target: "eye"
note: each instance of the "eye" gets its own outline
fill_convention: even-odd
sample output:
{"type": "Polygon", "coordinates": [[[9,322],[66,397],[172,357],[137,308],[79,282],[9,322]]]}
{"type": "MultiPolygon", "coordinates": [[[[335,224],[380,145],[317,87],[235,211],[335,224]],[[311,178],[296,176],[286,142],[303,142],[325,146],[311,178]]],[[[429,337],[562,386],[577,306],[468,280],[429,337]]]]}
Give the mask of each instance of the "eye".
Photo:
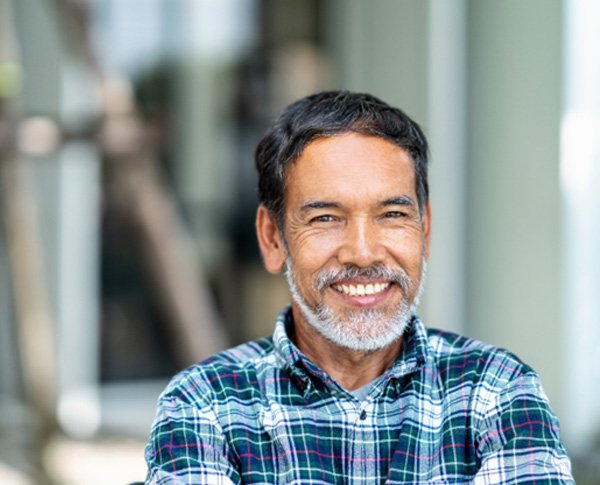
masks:
{"type": "Polygon", "coordinates": [[[327,214],[323,214],[325,215],[320,215],[312,218],[310,219],[310,223],[322,223],[333,222],[335,221],[335,217],[331,215],[327,214]]]}
{"type": "Polygon", "coordinates": [[[385,219],[386,218],[401,218],[406,216],[407,215],[403,212],[399,211],[389,211],[384,214],[385,219]]]}

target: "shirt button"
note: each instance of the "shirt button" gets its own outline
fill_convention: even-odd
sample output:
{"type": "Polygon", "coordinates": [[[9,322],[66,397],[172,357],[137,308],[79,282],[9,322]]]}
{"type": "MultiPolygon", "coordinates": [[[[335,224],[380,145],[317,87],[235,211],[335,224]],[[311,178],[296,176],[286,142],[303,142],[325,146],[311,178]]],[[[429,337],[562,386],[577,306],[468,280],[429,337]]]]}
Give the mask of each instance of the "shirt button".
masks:
{"type": "Polygon", "coordinates": [[[363,410],[360,415],[359,418],[361,420],[365,420],[367,416],[367,414],[366,410],[363,410]]]}

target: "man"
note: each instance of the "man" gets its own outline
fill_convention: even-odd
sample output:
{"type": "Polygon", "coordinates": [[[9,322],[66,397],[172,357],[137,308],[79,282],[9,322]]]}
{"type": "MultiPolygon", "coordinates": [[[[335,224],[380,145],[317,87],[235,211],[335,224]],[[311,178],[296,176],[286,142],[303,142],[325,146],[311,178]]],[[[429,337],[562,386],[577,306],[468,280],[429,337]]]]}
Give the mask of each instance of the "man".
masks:
{"type": "Polygon", "coordinates": [[[257,236],[266,269],[274,274],[285,269],[292,295],[292,304],[279,315],[272,338],[261,339],[222,353],[177,375],[162,395],[146,454],[149,469],[147,483],[229,484],[234,483],[274,484],[443,483],[572,483],[569,460],[560,441],[558,424],[534,371],[508,352],[453,334],[425,328],[415,313],[424,282],[429,248],[431,220],[427,178],[427,142],[420,128],[405,114],[370,95],[345,92],[323,92],[289,105],[261,140],[256,151],[260,201],[256,221],[257,236]]]}

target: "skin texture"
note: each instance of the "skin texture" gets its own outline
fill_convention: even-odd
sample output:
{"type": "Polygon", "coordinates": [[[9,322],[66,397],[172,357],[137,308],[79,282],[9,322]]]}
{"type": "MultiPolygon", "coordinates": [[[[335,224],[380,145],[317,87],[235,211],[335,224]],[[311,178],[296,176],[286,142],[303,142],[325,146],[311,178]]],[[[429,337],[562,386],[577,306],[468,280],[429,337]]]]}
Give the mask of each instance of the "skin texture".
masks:
{"type": "MultiPolygon", "coordinates": [[[[337,318],[345,320],[350,312],[372,308],[382,310],[387,316],[397,310],[404,298],[411,304],[416,297],[422,276],[422,262],[429,257],[430,223],[429,202],[420,216],[416,195],[414,166],[409,154],[403,149],[383,139],[351,133],[318,139],[309,144],[288,170],[286,191],[284,233],[280,232],[275,219],[264,206],[259,206],[256,223],[257,235],[266,269],[273,273],[281,272],[285,266],[286,248],[292,263],[296,284],[306,303],[312,308],[320,304],[328,306],[337,318]],[[339,291],[334,283],[318,292],[314,285],[315,277],[322,271],[351,266],[367,268],[379,264],[391,269],[403,269],[412,282],[405,291],[394,283],[376,295],[350,296],[339,291]]],[[[369,352],[352,350],[337,345],[325,338],[308,323],[297,303],[293,300],[292,307],[295,325],[293,339],[300,350],[347,389],[352,390],[368,383],[384,372],[400,353],[402,338],[383,348],[369,352]]],[[[359,278],[343,284],[386,283],[384,281],[359,278]]]]}

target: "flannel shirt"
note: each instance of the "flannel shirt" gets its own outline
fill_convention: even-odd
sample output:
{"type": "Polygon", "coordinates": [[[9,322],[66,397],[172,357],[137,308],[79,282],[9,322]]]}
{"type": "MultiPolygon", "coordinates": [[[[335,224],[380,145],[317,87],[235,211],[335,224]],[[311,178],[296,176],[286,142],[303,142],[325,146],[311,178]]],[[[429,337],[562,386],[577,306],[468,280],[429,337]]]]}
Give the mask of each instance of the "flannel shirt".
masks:
{"type": "Polygon", "coordinates": [[[272,338],[260,339],[223,352],[176,375],[159,399],[157,415],[146,450],[148,469],[146,484],[342,484],[405,483],[544,484],[573,483],[569,460],[560,441],[558,424],[535,372],[510,353],[451,333],[425,328],[416,315],[405,333],[403,348],[396,362],[375,381],[366,398],[359,401],[299,351],[287,335],[286,327],[293,324],[289,308],[279,315],[272,338]]]}

